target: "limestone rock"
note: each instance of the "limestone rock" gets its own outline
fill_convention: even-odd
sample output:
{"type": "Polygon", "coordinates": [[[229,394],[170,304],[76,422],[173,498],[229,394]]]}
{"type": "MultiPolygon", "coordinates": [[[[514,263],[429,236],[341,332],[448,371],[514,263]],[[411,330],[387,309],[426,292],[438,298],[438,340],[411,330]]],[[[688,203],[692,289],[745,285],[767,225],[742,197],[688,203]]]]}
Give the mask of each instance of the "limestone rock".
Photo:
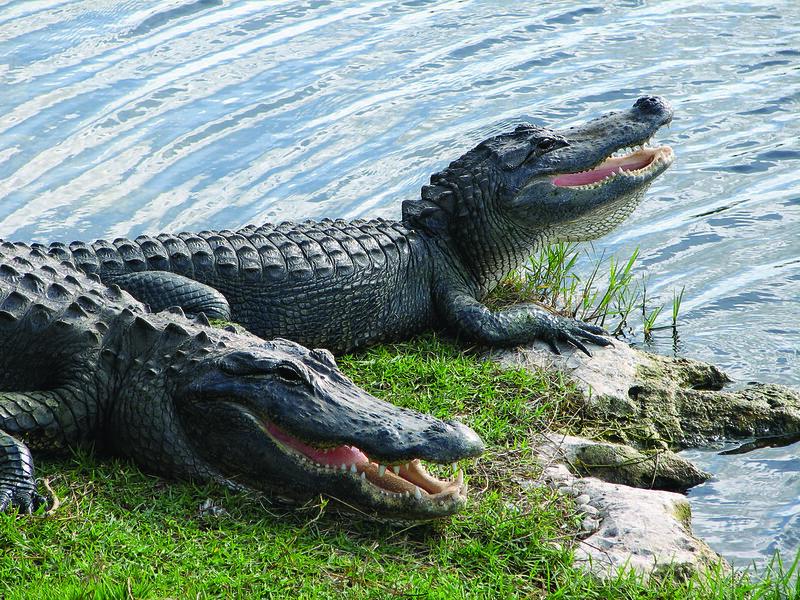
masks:
{"type": "Polygon", "coordinates": [[[608,442],[596,441],[554,433],[544,436],[540,449],[548,452],[549,455],[566,464],[572,473],[577,476],[593,476],[607,482],[621,484],[646,489],[650,488],[671,491],[682,492],[709,479],[712,475],[699,469],[692,463],[668,450],[660,450],[649,453],[644,453],[629,446],[608,442]]]}
{"type": "Polygon", "coordinates": [[[491,351],[490,358],[506,366],[553,369],[563,372],[573,379],[583,394],[584,408],[590,418],[622,424],[620,431],[624,442],[643,447],[658,447],[683,448],[708,444],[723,439],[800,433],[800,393],[788,387],[772,384],[749,384],[736,389],[722,389],[731,381],[724,373],[712,365],[686,358],[674,358],[654,355],[633,348],[616,339],[612,347],[591,347],[593,356],[589,357],[577,350],[564,348],[562,355],[555,355],[545,344],[537,342],[522,348],[491,351]]]}
{"type": "Polygon", "coordinates": [[[618,571],[632,569],[647,577],[669,576],[683,580],[695,573],[703,572],[713,565],[721,564],[728,569],[727,563],[701,540],[693,535],[691,528],[691,509],[685,497],[671,492],[641,489],[603,481],[594,477],[575,477],[565,465],[567,457],[575,454],[578,448],[595,446],[591,441],[578,438],[568,438],[550,433],[538,446],[540,459],[544,465],[543,478],[548,484],[573,497],[578,511],[584,515],[581,528],[585,535],[575,550],[577,564],[601,578],[614,577],[618,571]]]}
{"type": "Polygon", "coordinates": [[[691,528],[691,510],[685,496],[670,492],[640,489],[601,481],[592,477],[576,479],[573,485],[590,498],[590,506],[597,508],[597,516],[591,519],[597,525],[576,549],[576,562],[601,577],[612,576],[620,569],[630,568],[646,575],[662,576],[668,573],[680,579],[685,579],[695,572],[701,572],[724,560],[693,534],[691,528]]]}

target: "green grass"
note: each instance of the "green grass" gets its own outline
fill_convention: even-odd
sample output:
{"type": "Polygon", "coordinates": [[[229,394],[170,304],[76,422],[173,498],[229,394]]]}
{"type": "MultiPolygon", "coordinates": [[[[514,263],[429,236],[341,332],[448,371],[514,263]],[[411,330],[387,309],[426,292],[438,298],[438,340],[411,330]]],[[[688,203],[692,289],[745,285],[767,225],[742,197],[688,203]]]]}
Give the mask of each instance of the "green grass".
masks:
{"type": "Polygon", "coordinates": [[[671,325],[656,326],[656,322],[664,306],[647,307],[652,298],[647,297],[646,279],[635,276],[634,268],[639,254],[638,248],[626,259],[622,260],[614,256],[595,255],[589,247],[575,243],[561,242],[543,248],[529,259],[528,263],[520,272],[513,273],[490,293],[487,303],[494,309],[522,302],[535,302],[557,313],[603,326],[614,335],[636,333],[634,326],[639,327],[645,341],[649,341],[654,330],[670,328],[675,331],[684,290],[673,292],[671,325]],[[582,254],[592,267],[587,270],[577,268],[582,254]]]}
{"type": "Polygon", "coordinates": [[[487,453],[468,468],[471,499],[465,512],[445,521],[417,525],[375,524],[337,513],[321,498],[299,508],[281,505],[255,495],[231,493],[217,486],[169,482],[143,474],[129,463],[99,460],[84,452],[60,461],[38,461],[38,476],[46,479],[62,503],[52,515],[28,517],[0,513],[0,597],[10,599],[63,598],[373,598],[404,597],[456,599],[461,598],[762,598],[797,597],[789,576],[778,570],[766,583],[754,584],[723,573],[711,573],[708,580],[642,582],[629,575],[603,584],[573,568],[571,555],[580,521],[569,500],[533,483],[540,470],[532,457],[531,432],[573,421],[575,391],[554,375],[500,370],[432,337],[409,343],[379,348],[341,361],[344,370],[363,387],[393,402],[449,418],[457,415],[476,429],[487,443],[487,453]],[[222,514],[199,510],[209,498],[222,514]]]}

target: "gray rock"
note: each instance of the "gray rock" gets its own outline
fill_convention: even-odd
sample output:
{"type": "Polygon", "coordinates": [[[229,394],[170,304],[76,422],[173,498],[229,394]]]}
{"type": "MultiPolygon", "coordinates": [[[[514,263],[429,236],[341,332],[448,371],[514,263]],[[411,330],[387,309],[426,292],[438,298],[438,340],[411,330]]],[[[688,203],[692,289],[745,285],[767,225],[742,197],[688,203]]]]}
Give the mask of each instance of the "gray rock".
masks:
{"type": "Polygon", "coordinates": [[[579,544],[575,553],[577,563],[600,577],[612,577],[621,569],[632,569],[647,576],[660,576],[671,573],[682,579],[724,561],[701,540],[693,535],[691,528],[691,512],[688,502],[682,495],[670,492],[640,489],[604,482],[594,478],[583,478],[577,484],[592,497],[592,502],[598,509],[598,518],[592,519],[590,526],[592,533],[579,544]]]}
{"type": "Polygon", "coordinates": [[[645,453],[629,446],[608,442],[590,440],[578,437],[556,434],[542,435],[542,444],[550,447],[551,454],[556,455],[561,462],[565,463],[574,475],[583,476],[594,476],[604,481],[637,487],[682,492],[710,478],[711,474],[698,469],[694,464],[668,450],[658,450],[654,452],[645,453]]]}
{"type": "Polygon", "coordinates": [[[701,540],[693,535],[691,528],[691,510],[684,496],[671,492],[643,489],[607,482],[594,477],[578,477],[565,473],[564,462],[578,448],[596,444],[590,441],[548,433],[537,446],[540,460],[544,466],[542,476],[545,482],[575,499],[578,511],[586,514],[580,527],[585,537],[579,543],[575,553],[577,565],[602,578],[613,578],[619,570],[633,569],[646,577],[670,575],[682,579],[706,570],[712,565],[721,564],[728,569],[727,563],[701,540]]]}
{"type": "Polygon", "coordinates": [[[588,416],[605,422],[612,421],[617,425],[616,432],[624,442],[640,447],[683,448],[708,444],[724,439],[800,433],[800,393],[788,387],[772,384],[749,384],[738,389],[723,389],[731,380],[713,365],[689,359],[658,356],[635,349],[616,339],[611,347],[592,346],[593,357],[589,357],[576,350],[565,349],[561,356],[554,355],[545,344],[538,343],[522,348],[492,351],[489,358],[507,366],[555,369],[568,375],[583,393],[584,407],[588,416]]]}

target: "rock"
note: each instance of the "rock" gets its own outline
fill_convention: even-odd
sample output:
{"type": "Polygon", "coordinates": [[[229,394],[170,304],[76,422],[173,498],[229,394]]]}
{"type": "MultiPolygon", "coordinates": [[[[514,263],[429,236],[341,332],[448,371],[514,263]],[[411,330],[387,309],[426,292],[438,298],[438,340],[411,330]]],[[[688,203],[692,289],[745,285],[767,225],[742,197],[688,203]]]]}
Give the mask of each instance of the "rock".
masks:
{"type": "Polygon", "coordinates": [[[724,439],[800,433],[800,393],[788,387],[772,384],[749,384],[738,389],[722,389],[731,381],[724,373],[712,365],[690,359],[658,356],[635,349],[616,339],[613,346],[592,348],[592,358],[574,349],[564,349],[561,356],[553,354],[546,344],[537,342],[523,348],[491,351],[488,358],[508,367],[534,367],[561,371],[575,381],[583,396],[584,409],[587,417],[619,424],[617,432],[622,441],[640,447],[683,448],[704,445],[724,439]]]}
{"type": "Polygon", "coordinates": [[[576,564],[601,578],[614,578],[619,571],[632,569],[646,577],[670,576],[683,580],[695,573],[705,572],[709,567],[719,564],[728,569],[727,563],[701,540],[693,535],[691,528],[691,510],[684,496],[671,492],[639,489],[629,486],[606,482],[594,477],[577,477],[568,472],[563,462],[579,448],[605,445],[550,433],[537,445],[545,482],[567,495],[574,497],[578,512],[585,515],[580,527],[584,537],[575,550],[576,564]],[[557,442],[562,439],[566,442],[562,445],[557,442]]]}
{"type": "Polygon", "coordinates": [[[705,571],[710,567],[724,561],[701,540],[693,535],[691,528],[691,512],[687,499],[677,493],[640,489],[601,481],[595,478],[577,479],[575,485],[592,497],[592,505],[598,509],[598,517],[591,519],[588,528],[592,533],[579,544],[575,553],[576,563],[600,577],[612,577],[621,569],[632,569],[646,576],[661,576],[670,573],[681,579],[688,578],[692,573],[705,571]]]}
{"type": "Polygon", "coordinates": [[[692,463],[668,450],[659,450],[647,454],[629,446],[608,442],[595,441],[577,437],[557,434],[549,434],[542,437],[542,445],[549,455],[566,464],[573,474],[579,476],[594,476],[604,481],[642,488],[649,488],[682,492],[709,479],[712,475],[699,469],[692,463]]]}

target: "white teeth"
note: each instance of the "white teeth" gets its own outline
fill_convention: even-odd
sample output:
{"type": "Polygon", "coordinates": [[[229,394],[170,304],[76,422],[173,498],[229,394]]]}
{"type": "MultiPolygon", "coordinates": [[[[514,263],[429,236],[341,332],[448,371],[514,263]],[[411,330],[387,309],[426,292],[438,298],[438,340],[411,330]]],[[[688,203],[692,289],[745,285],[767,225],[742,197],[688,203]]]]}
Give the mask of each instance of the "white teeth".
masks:
{"type": "Polygon", "coordinates": [[[343,471],[343,472],[347,470],[347,467],[345,463],[342,463],[341,466],[341,471],[343,471]]]}
{"type": "Polygon", "coordinates": [[[357,471],[357,469],[355,463],[352,463],[350,466],[350,472],[351,474],[355,474],[357,471]]]}
{"type": "Polygon", "coordinates": [[[415,499],[420,500],[422,496],[421,493],[420,488],[417,486],[415,486],[415,491],[414,493],[415,499]]]}
{"type": "Polygon", "coordinates": [[[458,466],[457,462],[453,462],[451,466],[452,468],[453,473],[457,472],[458,466]]]}
{"type": "Polygon", "coordinates": [[[381,464],[382,465],[379,465],[378,471],[379,477],[383,477],[386,470],[386,466],[381,464]]]}
{"type": "Polygon", "coordinates": [[[399,475],[400,467],[399,465],[396,465],[392,467],[392,469],[395,475],[399,475]]]}
{"type": "Polygon", "coordinates": [[[360,478],[363,482],[366,478],[366,476],[364,471],[363,470],[360,474],[360,478]]]}

